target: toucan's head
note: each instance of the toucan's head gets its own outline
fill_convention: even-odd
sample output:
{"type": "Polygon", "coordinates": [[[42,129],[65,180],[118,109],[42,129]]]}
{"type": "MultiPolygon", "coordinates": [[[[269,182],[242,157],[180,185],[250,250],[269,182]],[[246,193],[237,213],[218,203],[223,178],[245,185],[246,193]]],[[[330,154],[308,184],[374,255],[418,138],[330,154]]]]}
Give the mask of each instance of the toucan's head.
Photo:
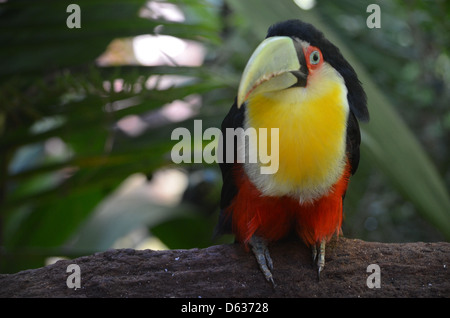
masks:
{"type": "Polygon", "coordinates": [[[326,39],[323,34],[310,24],[297,20],[289,20],[274,25],[270,27],[266,38],[257,48],[252,55],[243,73],[238,92],[237,104],[240,108],[244,103],[256,95],[279,92],[290,89],[296,89],[300,88],[313,94],[320,91],[330,81],[340,82],[343,90],[346,90],[348,105],[353,114],[360,120],[368,120],[369,116],[366,104],[366,96],[359,80],[353,68],[344,58],[338,48],[326,39]]]}

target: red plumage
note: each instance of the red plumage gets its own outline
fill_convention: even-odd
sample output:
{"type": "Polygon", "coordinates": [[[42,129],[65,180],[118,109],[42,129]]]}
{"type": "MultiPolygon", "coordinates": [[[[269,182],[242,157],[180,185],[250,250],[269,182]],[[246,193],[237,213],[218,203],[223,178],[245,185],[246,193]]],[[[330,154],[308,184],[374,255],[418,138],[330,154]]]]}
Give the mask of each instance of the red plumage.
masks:
{"type": "Polygon", "coordinates": [[[238,191],[231,204],[224,210],[226,217],[231,217],[232,228],[237,240],[246,244],[254,234],[264,238],[269,241],[275,241],[281,239],[294,229],[307,245],[313,245],[320,243],[323,239],[328,240],[336,233],[340,233],[343,215],[343,197],[347,188],[351,169],[349,163],[338,182],[334,184],[328,194],[310,203],[301,203],[297,200],[288,196],[262,196],[260,192],[247,177],[241,164],[235,164],[233,173],[233,177],[238,191]]]}

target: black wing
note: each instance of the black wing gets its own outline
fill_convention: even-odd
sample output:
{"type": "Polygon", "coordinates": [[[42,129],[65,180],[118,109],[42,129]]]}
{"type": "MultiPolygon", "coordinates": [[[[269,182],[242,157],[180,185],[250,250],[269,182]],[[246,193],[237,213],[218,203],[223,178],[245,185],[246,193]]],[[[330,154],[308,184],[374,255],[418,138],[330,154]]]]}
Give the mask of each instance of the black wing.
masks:
{"type": "Polygon", "coordinates": [[[347,125],[346,147],[346,151],[351,168],[351,175],[355,174],[359,164],[360,156],[360,146],[361,138],[359,125],[357,120],[355,116],[351,110],[349,113],[347,125]]]}
{"type": "MultiPolygon", "coordinates": [[[[227,163],[226,160],[226,147],[227,143],[226,132],[227,127],[235,129],[243,126],[245,111],[245,104],[240,108],[238,110],[236,99],[235,101],[226,117],[224,119],[221,126],[222,134],[222,154],[223,162],[219,163],[222,174],[223,184],[221,192],[220,209],[220,213],[218,223],[215,230],[215,236],[231,232],[231,218],[224,213],[224,211],[230,204],[236,195],[238,190],[233,177],[233,171],[236,163],[227,163]]],[[[237,141],[235,137],[234,144],[234,161],[236,162],[236,149],[237,141]]]]}

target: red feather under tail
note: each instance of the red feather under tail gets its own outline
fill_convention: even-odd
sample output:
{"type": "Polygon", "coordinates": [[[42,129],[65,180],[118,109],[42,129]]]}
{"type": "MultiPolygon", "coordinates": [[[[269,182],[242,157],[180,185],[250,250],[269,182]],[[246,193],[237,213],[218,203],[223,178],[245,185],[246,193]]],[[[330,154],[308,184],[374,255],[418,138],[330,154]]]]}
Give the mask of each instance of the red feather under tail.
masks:
{"type": "Polygon", "coordinates": [[[294,229],[307,245],[313,245],[325,239],[329,240],[335,233],[339,234],[341,227],[343,215],[342,198],[346,191],[350,175],[350,165],[347,164],[345,171],[337,183],[332,188],[328,194],[311,203],[301,203],[288,196],[277,197],[271,196],[262,196],[261,192],[253,185],[246,175],[241,165],[236,165],[235,176],[236,184],[239,190],[236,196],[226,211],[232,218],[233,233],[236,235],[236,239],[247,244],[253,235],[257,235],[269,241],[275,241],[281,239],[294,229]]]}

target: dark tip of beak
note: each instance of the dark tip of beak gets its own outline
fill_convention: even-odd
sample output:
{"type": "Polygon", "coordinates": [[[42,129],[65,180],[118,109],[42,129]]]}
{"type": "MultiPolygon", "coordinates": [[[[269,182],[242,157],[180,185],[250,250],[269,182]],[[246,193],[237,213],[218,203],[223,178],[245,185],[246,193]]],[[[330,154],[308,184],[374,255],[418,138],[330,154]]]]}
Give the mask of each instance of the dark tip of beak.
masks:
{"type": "Polygon", "coordinates": [[[300,42],[295,39],[294,40],[294,44],[296,48],[297,53],[297,57],[300,65],[300,69],[295,71],[291,71],[290,73],[296,77],[297,81],[296,83],[291,86],[292,87],[306,87],[307,85],[307,80],[309,73],[304,53],[305,53],[303,48],[300,42]]]}
{"type": "Polygon", "coordinates": [[[306,74],[300,71],[291,71],[290,73],[294,75],[297,79],[297,82],[290,87],[306,87],[307,83],[307,78],[308,74],[306,72],[306,74]]]}

